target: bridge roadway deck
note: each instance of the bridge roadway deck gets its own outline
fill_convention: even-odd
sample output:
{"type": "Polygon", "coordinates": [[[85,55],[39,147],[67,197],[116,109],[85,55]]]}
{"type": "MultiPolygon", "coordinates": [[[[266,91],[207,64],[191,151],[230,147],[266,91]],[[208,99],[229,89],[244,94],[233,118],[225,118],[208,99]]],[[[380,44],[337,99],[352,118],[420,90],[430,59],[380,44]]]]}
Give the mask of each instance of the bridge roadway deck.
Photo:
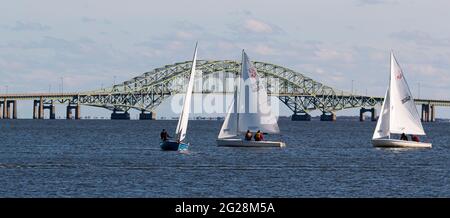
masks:
{"type": "MultiPolygon", "coordinates": [[[[81,93],[69,92],[67,93],[29,93],[7,94],[0,94],[0,101],[3,101],[4,99],[11,100],[36,100],[42,98],[50,100],[51,99],[70,99],[75,98],[80,96],[95,95],[106,95],[104,96],[110,95],[115,93],[107,92],[99,92],[81,93]]],[[[428,99],[413,99],[417,105],[426,104],[431,104],[437,106],[450,107],[450,100],[428,99]]],[[[357,98],[372,98],[381,103],[383,101],[383,97],[370,96],[350,95],[337,95],[337,97],[343,97],[348,98],[352,97],[357,98]]],[[[292,93],[269,93],[270,96],[288,96],[292,97],[297,96],[311,96],[309,95],[300,94],[292,93]]],[[[231,94],[231,92],[214,92],[219,94],[231,94]]],[[[208,94],[213,92],[196,92],[193,94],[200,94],[198,93],[208,94]]],[[[324,96],[315,96],[319,98],[324,96]]]]}

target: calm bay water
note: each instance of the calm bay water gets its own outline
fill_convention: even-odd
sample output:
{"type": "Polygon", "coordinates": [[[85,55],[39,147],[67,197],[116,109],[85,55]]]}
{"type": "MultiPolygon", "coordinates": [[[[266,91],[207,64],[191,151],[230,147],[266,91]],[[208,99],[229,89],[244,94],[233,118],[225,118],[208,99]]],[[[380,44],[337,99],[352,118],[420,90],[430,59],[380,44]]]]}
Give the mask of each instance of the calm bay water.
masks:
{"type": "Polygon", "coordinates": [[[235,148],[217,147],[215,141],[222,121],[190,121],[187,140],[192,144],[189,154],[161,151],[159,147],[159,131],[165,127],[171,134],[176,126],[176,121],[105,121],[83,120],[79,121],[55,120],[0,120],[0,197],[450,197],[450,123],[425,123],[424,127],[433,145],[433,149],[381,149],[373,148],[370,141],[375,126],[374,122],[343,121],[331,122],[294,122],[286,120],[280,121],[281,139],[287,143],[287,148],[235,148]]]}

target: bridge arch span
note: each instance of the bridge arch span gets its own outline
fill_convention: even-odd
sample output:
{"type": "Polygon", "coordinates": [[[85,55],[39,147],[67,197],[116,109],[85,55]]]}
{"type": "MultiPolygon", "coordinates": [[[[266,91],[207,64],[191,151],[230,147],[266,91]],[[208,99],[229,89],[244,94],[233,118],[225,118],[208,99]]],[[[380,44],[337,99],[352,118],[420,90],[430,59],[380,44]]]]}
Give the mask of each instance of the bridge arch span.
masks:
{"type": "MultiPolygon", "coordinates": [[[[164,100],[173,95],[184,91],[183,81],[188,77],[192,62],[186,61],[159,67],[109,88],[83,93],[78,98],[79,103],[87,105],[119,110],[126,111],[132,108],[144,111],[154,111],[164,100]]],[[[276,96],[290,109],[295,113],[308,112],[312,110],[320,110],[324,112],[332,112],[348,108],[354,108],[364,106],[369,107],[378,103],[383,99],[364,96],[354,96],[350,94],[323,84],[308,77],[303,74],[282,66],[264,62],[255,61],[254,64],[258,72],[264,79],[269,80],[275,79],[281,82],[274,85],[270,84],[266,86],[267,90],[270,95],[276,96]]],[[[240,74],[240,62],[229,60],[198,60],[196,69],[203,72],[203,78],[215,73],[230,73],[236,75],[240,74]]],[[[212,90],[202,90],[209,93],[212,90]]]]}

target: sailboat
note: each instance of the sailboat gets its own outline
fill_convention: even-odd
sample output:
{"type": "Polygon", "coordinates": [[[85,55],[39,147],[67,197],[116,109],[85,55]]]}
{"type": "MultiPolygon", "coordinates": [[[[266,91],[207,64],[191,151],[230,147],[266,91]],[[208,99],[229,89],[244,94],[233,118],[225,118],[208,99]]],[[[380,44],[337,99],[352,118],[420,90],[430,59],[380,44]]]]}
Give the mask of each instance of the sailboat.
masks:
{"type": "Polygon", "coordinates": [[[279,128],[277,123],[277,119],[272,112],[268,103],[268,98],[267,93],[262,81],[259,77],[255,67],[253,66],[244,50],[243,49],[242,54],[241,73],[238,79],[239,85],[235,85],[233,100],[229,107],[224,121],[217,139],[217,146],[242,147],[284,147],[286,143],[275,141],[258,141],[244,140],[238,136],[249,130],[254,133],[259,130],[265,133],[280,133],[279,128]],[[256,111],[250,111],[251,108],[256,111]]]}
{"type": "Polygon", "coordinates": [[[166,150],[179,151],[187,150],[189,146],[189,143],[184,142],[186,135],[187,128],[188,124],[190,109],[195,77],[196,70],[197,48],[197,42],[195,48],[193,57],[192,64],[188,86],[183,105],[182,111],[179,118],[175,134],[175,140],[170,140],[162,141],[160,144],[162,150],[166,150]]]}
{"type": "Polygon", "coordinates": [[[426,135],[423,128],[418,112],[404,74],[393,54],[391,51],[391,57],[390,81],[385,96],[378,121],[373,135],[372,142],[375,147],[392,147],[431,148],[432,144],[430,143],[392,139],[390,134],[401,134],[422,135],[426,135]]]}

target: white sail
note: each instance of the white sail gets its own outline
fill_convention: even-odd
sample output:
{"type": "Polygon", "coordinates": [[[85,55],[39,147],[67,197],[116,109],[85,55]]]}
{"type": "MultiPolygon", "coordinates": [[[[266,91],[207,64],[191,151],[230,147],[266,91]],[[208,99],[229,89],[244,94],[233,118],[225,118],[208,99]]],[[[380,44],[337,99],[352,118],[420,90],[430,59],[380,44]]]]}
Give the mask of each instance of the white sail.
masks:
{"type": "Polygon", "coordinates": [[[405,76],[397,62],[392,52],[391,55],[391,65],[390,86],[389,90],[390,96],[390,116],[389,131],[390,133],[401,134],[403,133],[408,134],[425,135],[416,106],[414,102],[413,97],[406,81],[405,76]]]}
{"type": "Polygon", "coordinates": [[[388,137],[390,135],[389,128],[390,112],[389,114],[390,102],[389,95],[390,97],[389,89],[390,88],[388,88],[385,95],[383,103],[381,108],[380,115],[377,122],[376,128],[373,135],[373,139],[388,137]]]}
{"type": "MultiPolygon", "coordinates": [[[[227,109],[227,114],[224,121],[222,126],[218,137],[219,139],[228,138],[234,137],[238,135],[237,128],[238,119],[237,110],[237,103],[236,105],[238,95],[237,94],[237,86],[235,85],[234,89],[234,93],[232,102],[230,105],[228,111],[227,109]]],[[[236,84],[236,79],[235,82],[236,84]]]]}
{"type": "Polygon", "coordinates": [[[237,115],[234,111],[235,104],[235,100],[233,100],[233,101],[229,108],[218,137],[219,139],[228,138],[234,137],[237,136],[237,115]]]}
{"type": "Polygon", "coordinates": [[[177,138],[180,142],[183,141],[186,135],[186,131],[187,129],[190,110],[191,105],[191,101],[193,89],[194,84],[196,67],[197,51],[197,44],[196,44],[193,58],[189,81],[183,105],[182,111],[179,118],[178,123],[176,130],[176,134],[177,138]]]}
{"type": "Polygon", "coordinates": [[[277,119],[273,114],[268,103],[268,96],[262,80],[259,77],[256,69],[250,61],[246,53],[243,50],[242,55],[241,77],[239,89],[238,108],[238,132],[246,132],[247,130],[254,131],[260,130],[266,133],[279,133],[279,128],[277,123],[277,119]]]}

